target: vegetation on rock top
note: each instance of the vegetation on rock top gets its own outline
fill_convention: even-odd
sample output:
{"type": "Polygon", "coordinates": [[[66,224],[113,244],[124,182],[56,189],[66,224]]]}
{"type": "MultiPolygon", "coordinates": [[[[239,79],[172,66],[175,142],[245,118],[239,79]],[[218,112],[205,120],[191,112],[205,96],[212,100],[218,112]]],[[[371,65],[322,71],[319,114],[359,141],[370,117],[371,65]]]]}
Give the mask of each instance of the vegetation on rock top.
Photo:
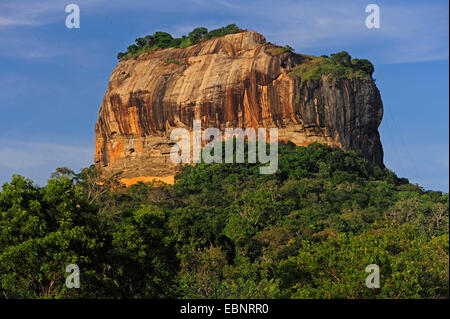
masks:
{"type": "Polygon", "coordinates": [[[178,59],[171,58],[167,58],[164,62],[166,63],[170,63],[180,65],[184,65],[184,62],[178,59]]]}
{"type": "Polygon", "coordinates": [[[171,47],[178,48],[184,48],[198,43],[201,41],[223,36],[229,34],[237,33],[240,29],[234,24],[230,24],[230,25],[209,31],[204,27],[200,27],[196,28],[187,35],[180,38],[173,38],[171,34],[159,31],[154,33],[153,35],[148,35],[144,37],[138,38],[135,40],[135,44],[129,45],[126,52],[120,52],[116,55],[118,60],[127,59],[138,55],[144,52],[152,52],[158,49],[171,47]]]}
{"type": "MultiPolygon", "coordinates": [[[[293,77],[298,76],[305,80],[318,80],[324,75],[329,75],[335,78],[348,78],[357,77],[361,78],[372,77],[374,70],[373,64],[368,59],[352,59],[349,53],[345,51],[342,51],[337,53],[331,54],[331,58],[323,54],[321,57],[301,55],[306,58],[304,63],[298,65],[289,73],[293,77]]],[[[145,52],[152,52],[158,49],[171,47],[178,48],[185,48],[203,41],[222,36],[239,32],[240,30],[234,23],[230,25],[209,31],[204,27],[200,27],[196,28],[187,35],[180,38],[173,38],[171,34],[159,31],[147,36],[135,39],[135,44],[128,46],[127,51],[117,53],[117,59],[122,60],[131,58],[145,52]]],[[[280,46],[273,45],[265,50],[273,56],[288,52],[293,52],[294,50],[290,45],[280,46]]],[[[173,61],[165,63],[173,63],[181,65],[183,63],[173,61]]]]}

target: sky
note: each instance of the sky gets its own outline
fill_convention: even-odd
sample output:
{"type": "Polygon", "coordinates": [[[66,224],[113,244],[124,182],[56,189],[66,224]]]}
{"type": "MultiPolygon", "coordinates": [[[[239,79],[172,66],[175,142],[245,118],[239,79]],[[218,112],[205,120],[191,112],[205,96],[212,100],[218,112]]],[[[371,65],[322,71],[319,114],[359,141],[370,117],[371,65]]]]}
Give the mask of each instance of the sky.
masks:
{"type": "Polygon", "coordinates": [[[244,29],[255,30],[264,35],[268,41],[281,45],[289,44],[298,53],[321,55],[346,50],[354,57],[369,59],[375,66],[374,76],[384,104],[384,118],[379,129],[384,150],[384,164],[397,174],[428,189],[449,192],[449,1],[394,1],[334,1],[254,0],[247,1],[221,0],[142,1],[138,0],[117,1],[113,0],[0,0],[0,185],[11,180],[12,173],[28,177],[43,186],[56,167],[67,166],[76,171],[93,163],[94,149],[94,127],[102,99],[106,91],[109,77],[117,62],[116,55],[134,42],[135,38],[159,31],[166,31],[175,36],[186,34],[195,27],[202,26],[212,29],[234,23],[244,29]],[[65,8],[72,2],[80,7],[80,28],[67,29],[65,8]],[[365,8],[372,2],[380,7],[380,28],[367,29],[365,8]]]}

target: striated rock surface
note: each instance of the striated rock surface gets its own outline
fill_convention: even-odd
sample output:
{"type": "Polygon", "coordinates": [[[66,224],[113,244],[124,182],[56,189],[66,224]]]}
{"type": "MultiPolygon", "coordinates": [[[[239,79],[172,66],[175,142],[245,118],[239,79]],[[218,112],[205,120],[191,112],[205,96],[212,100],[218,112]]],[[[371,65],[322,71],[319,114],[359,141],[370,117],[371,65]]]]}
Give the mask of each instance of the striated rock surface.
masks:
{"type": "Polygon", "coordinates": [[[383,166],[383,152],[378,131],[383,113],[382,101],[378,90],[371,78],[351,78],[339,79],[323,76],[320,81],[304,81],[299,77],[291,77],[288,73],[296,66],[303,63],[304,56],[289,52],[273,54],[273,45],[266,42],[264,36],[252,31],[220,37],[185,48],[170,48],[142,54],[134,58],[120,61],[112,73],[95,128],[95,163],[106,174],[122,171],[127,180],[167,179],[175,174],[177,167],[170,159],[169,154],[173,142],[169,140],[171,130],[177,127],[192,128],[193,119],[202,119],[202,128],[249,127],[278,127],[280,140],[289,140],[299,145],[307,145],[313,142],[319,142],[349,150],[358,150],[373,163],[383,166]]]}

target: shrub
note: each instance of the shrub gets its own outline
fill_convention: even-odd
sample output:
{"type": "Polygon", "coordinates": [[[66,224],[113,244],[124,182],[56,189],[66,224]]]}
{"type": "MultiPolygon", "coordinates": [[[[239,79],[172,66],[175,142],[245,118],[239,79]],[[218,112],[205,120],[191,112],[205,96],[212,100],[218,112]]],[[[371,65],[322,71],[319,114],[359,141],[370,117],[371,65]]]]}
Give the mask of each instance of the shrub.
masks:
{"type": "Polygon", "coordinates": [[[298,76],[302,78],[302,80],[320,80],[323,75],[328,75],[338,79],[341,78],[351,78],[355,77],[362,78],[372,77],[374,70],[373,64],[368,59],[356,59],[350,60],[351,56],[347,52],[343,51],[332,55],[331,59],[324,54],[320,57],[308,56],[305,60],[305,62],[297,66],[291,71],[290,75],[294,77],[298,76]]]}
{"type": "Polygon", "coordinates": [[[345,51],[341,51],[341,52],[331,54],[331,58],[337,65],[344,66],[351,66],[351,57],[349,53],[345,51]]]}
{"type": "Polygon", "coordinates": [[[368,74],[369,74],[371,77],[374,71],[374,67],[372,63],[369,60],[365,59],[354,59],[350,62],[352,62],[352,66],[353,66],[357,69],[359,69],[368,74]]]}
{"type": "Polygon", "coordinates": [[[187,37],[183,37],[181,41],[179,47],[181,48],[185,48],[189,46],[194,44],[191,39],[192,38],[187,37]]]}

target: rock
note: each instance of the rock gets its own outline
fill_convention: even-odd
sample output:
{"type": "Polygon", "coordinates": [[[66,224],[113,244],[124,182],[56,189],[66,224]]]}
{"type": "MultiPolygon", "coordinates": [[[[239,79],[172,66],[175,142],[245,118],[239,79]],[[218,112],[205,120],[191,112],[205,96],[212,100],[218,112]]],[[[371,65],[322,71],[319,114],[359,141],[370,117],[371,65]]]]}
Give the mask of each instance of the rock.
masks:
{"type": "Polygon", "coordinates": [[[185,48],[166,48],[120,61],[112,73],[95,128],[95,164],[107,174],[123,171],[122,176],[130,180],[140,177],[145,179],[170,177],[174,175],[179,167],[170,160],[169,153],[173,143],[170,139],[170,131],[178,126],[192,129],[193,119],[202,119],[202,128],[211,127],[223,128],[279,127],[279,139],[292,141],[298,145],[307,145],[313,142],[320,142],[346,150],[360,151],[371,162],[383,166],[383,152],[378,131],[383,113],[383,106],[379,92],[372,78],[361,78],[357,77],[337,79],[330,76],[324,76],[319,80],[302,81],[301,77],[293,77],[288,74],[294,67],[303,63],[306,56],[290,52],[273,53],[274,45],[267,43],[263,36],[253,31],[249,31],[216,38],[185,48]]]}

